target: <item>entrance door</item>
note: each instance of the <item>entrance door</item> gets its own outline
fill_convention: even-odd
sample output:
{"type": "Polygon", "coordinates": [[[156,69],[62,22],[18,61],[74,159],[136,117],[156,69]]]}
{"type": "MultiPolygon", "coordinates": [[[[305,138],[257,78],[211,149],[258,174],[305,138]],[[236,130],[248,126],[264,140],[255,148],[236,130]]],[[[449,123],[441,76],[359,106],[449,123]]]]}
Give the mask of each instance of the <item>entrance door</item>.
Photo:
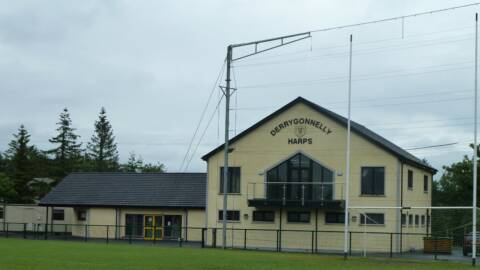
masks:
{"type": "Polygon", "coordinates": [[[164,237],[170,239],[177,239],[181,237],[182,217],[181,215],[166,215],[165,218],[165,226],[164,237]]]}
{"type": "Polygon", "coordinates": [[[144,239],[147,240],[161,240],[163,237],[163,216],[148,215],[144,215],[144,239]]]}

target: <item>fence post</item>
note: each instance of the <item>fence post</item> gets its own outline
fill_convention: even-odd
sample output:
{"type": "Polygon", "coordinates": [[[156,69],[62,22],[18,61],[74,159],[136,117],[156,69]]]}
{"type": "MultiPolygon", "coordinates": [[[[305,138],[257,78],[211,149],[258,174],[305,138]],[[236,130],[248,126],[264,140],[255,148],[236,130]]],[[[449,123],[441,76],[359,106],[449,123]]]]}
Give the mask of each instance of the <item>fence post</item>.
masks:
{"type": "Polygon", "coordinates": [[[351,257],[352,253],[352,233],[350,230],[349,235],[349,254],[351,257]]]}
{"type": "Polygon", "coordinates": [[[201,231],[201,248],[204,248],[205,246],[205,228],[202,228],[201,231]]]}
{"type": "Polygon", "coordinates": [[[434,243],[434,260],[437,260],[437,239],[436,235],[433,239],[434,243]]]}
{"type": "Polygon", "coordinates": [[[37,239],[37,224],[33,223],[33,228],[34,232],[33,230],[34,235],[34,239],[37,239]]]}
{"type": "MultiPolygon", "coordinates": [[[[156,223],[153,228],[152,234],[153,240],[153,245],[157,244],[156,243],[156,223]]],[[[165,228],[164,226],[163,230],[165,228]]],[[[174,227],[173,230],[175,230],[174,227]]]]}
{"type": "Polygon", "coordinates": [[[109,241],[109,225],[106,225],[106,242],[108,245],[109,241]]]}
{"type": "Polygon", "coordinates": [[[277,230],[276,233],[276,251],[279,252],[279,230],[277,230]]]}
{"type": "Polygon", "coordinates": [[[129,237],[129,244],[132,244],[132,232],[130,232],[129,237]]]}
{"type": "Polygon", "coordinates": [[[24,223],[23,226],[23,238],[26,239],[27,239],[27,223],[24,223]]]}
{"type": "Polygon", "coordinates": [[[9,223],[6,223],[6,238],[10,237],[9,236],[9,223]]]}
{"type": "Polygon", "coordinates": [[[216,239],[217,241],[216,232],[216,228],[213,228],[212,231],[212,244],[213,248],[216,248],[216,239]]]}
{"type": "Polygon", "coordinates": [[[247,229],[244,229],[244,244],[243,249],[245,249],[246,251],[247,245],[247,229]]]}
{"type": "Polygon", "coordinates": [[[318,253],[318,231],[316,228],[315,233],[315,253],[318,253]]]}
{"type": "Polygon", "coordinates": [[[45,223],[44,234],[44,239],[47,240],[48,238],[48,223],[45,223]]]}
{"type": "Polygon", "coordinates": [[[84,226],[84,241],[87,242],[88,238],[87,240],[88,236],[88,226],[86,223],[84,226]]]}
{"type": "Polygon", "coordinates": [[[313,254],[315,249],[314,244],[315,233],[313,230],[311,233],[311,253],[313,254]]]}
{"type": "Polygon", "coordinates": [[[282,250],[282,231],[280,228],[279,233],[278,239],[279,252],[283,251],[282,250]]]}
{"type": "Polygon", "coordinates": [[[64,240],[67,240],[68,228],[67,226],[69,225],[65,224],[64,227],[64,240]]]}
{"type": "Polygon", "coordinates": [[[390,258],[394,257],[393,256],[393,233],[390,233],[390,258]]]}

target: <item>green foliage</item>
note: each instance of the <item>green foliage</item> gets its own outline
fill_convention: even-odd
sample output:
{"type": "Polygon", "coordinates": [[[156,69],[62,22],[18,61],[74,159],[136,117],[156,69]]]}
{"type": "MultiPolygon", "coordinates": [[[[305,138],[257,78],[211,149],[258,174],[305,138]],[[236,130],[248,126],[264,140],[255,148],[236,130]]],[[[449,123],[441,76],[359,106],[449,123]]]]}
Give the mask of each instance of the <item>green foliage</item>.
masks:
{"type": "Polygon", "coordinates": [[[10,178],[5,174],[4,173],[0,173],[0,200],[3,202],[8,202],[13,201],[15,200],[17,196],[17,192],[15,190],[14,185],[10,178]]]}
{"type": "Polygon", "coordinates": [[[95,126],[94,134],[91,138],[91,142],[89,142],[87,146],[89,158],[93,161],[93,168],[97,171],[102,172],[113,171],[117,171],[119,168],[118,159],[118,155],[117,146],[115,142],[115,137],[113,134],[113,130],[111,125],[107,118],[105,109],[102,107],[99,118],[95,123],[94,128],[95,126]]]}
{"type": "Polygon", "coordinates": [[[137,157],[134,152],[131,152],[128,160],[127,163],[121,166],[121,171],[126,172],[135,172],[154,173],[158,173],[165,172],[165,167],[163,164],[159,163],[154,164],[150,163],[146,163],[145,165],[141,156],[137,157]]]}
{"type": "Polygon", "coordinates": [[[81,143],[77,142],[79,136],[75,134],[75,130],[72,126],[72,122],[67,108],[64,108],[59,117],[59,122],[57,122],[57,135],[48,141],[56,146],[56,147],[46,152],[54,156],[54,160],[53,175],[57,178],[62,178],[78,168],[78,164],[81,157],[81,143]]]}

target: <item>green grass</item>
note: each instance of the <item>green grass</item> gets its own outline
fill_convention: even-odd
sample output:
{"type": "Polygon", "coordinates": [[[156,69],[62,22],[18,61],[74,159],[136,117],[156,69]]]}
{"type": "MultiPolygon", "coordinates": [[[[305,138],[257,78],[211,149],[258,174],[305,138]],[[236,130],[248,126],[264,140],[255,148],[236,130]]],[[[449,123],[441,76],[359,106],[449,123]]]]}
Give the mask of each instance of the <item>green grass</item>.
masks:
{"type": "Polygon", "coordinates": [[[382,269],[473,269],[466,263],[459,263],[435,261],[416,261],[401,259],[382,259],[353,257],[346,261],[340,256],[282,253],[251,251],[166,247],[119,244],[70,242],[65,241],[8,239],[2,238],[0,242],[0,269],[17,270],[37,269],[54,270],[59,269],[66,270],[111,269],[119,270],[128,269],[167,269],[171,270],[182,269],[227,269],[232,270],[251,269],[272,269],[276,270],[289,269],[301,270],[306,269],[366,269],[371,270],[382,269]]]}

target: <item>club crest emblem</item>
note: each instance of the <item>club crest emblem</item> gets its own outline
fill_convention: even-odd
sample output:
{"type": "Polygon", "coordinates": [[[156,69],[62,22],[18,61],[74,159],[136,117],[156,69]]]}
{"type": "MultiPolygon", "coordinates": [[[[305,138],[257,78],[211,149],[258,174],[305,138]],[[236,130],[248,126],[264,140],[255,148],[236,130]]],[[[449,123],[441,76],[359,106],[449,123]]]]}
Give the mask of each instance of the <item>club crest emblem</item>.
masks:
{"type": "Polygon", "coordinates": [[[305,136],[306,134],[306,126],[304,125],[298,125],[296,126],[295,127],[295,135],[299,138],[301,138],[305,136]]]}

